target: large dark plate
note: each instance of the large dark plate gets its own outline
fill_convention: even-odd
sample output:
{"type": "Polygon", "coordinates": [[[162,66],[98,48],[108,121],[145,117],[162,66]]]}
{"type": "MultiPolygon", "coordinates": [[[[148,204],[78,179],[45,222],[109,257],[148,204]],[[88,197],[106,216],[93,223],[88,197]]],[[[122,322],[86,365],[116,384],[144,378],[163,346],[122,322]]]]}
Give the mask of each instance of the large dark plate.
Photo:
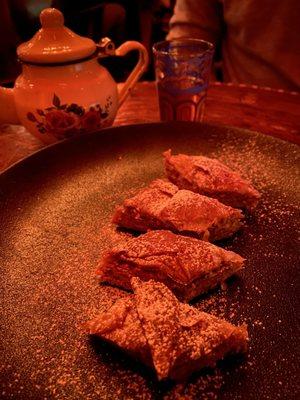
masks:
{"type": "Polygon", "coordinates": [[[299,305],[299,283],[297,265],[299,258],[296,242],[298,222],[299,149],[294,145],[249,131],[231,128],[185,123],[143,125],[109,129],[102,132],[55,145],[35,154],[12,167],[0,176],[1,272],[1,314],[0,397],[19,399],[177,399],[184,395],[191,399],[210,398],[231,399],[299,399],[299,332],[296,315],[299,305]],[[82,322],[112,304],[119,296],[127,295],[119,290],[99,285],[93,274],[102,251],[128,234],[117,232],[110,222],[114,206],[135,190],[163,173],[161,152],[171,147],[176,152],[216,156],[251,179],[263,195],[261,201],[253,215],[247,217],[247,226],[234,238],[221,244],[238,252],[247,259],[246,269],[238,277],[229,283],[227,290],[217,290],[195,302],[195,306],[222,316],[235,323],[248,322],[251,340],[248,358],[232,358],[220,364],[217,369],[200,372],[186,385],[158,384],[152,373],[142,366],[132,361],[120,352],[86,336],[82,330],[82,322]]]}

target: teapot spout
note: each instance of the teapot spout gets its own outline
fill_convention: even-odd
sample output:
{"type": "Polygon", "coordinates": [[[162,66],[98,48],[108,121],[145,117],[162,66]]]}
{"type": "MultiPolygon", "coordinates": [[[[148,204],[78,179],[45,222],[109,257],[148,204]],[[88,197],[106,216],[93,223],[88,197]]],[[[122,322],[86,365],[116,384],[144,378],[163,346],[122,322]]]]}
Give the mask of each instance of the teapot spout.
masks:
{"type": "Polygon", "coordinates": [[[15,124],[20,124],[16,109],[14,97],[14,89],[11,89],[0,87],[0,124],[6,124],[4,123],[15,124]]]}

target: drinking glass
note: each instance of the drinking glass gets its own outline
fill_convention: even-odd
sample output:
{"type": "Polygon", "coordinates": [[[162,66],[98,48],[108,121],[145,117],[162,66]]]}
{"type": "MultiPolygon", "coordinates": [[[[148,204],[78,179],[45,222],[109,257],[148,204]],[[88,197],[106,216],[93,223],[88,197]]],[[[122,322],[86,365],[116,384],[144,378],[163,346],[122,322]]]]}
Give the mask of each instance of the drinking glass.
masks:
{"type": "Polygon", "coordinates": [[[153,47],[157,88],[159,101],[160,115],[162,121],[178,120],[193,121],[203,121],[205,99],[208,87],[214,48],[211,43],[198,39],[184,38],[156,43],[153,47]]]}

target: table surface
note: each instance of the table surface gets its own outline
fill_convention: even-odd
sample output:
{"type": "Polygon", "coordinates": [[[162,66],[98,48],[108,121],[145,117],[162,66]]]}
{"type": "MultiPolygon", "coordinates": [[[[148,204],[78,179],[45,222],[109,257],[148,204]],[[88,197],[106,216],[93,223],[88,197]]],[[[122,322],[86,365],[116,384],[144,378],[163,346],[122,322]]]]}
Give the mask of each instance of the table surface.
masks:
{"type": "MultiPolygon", "coordinates": [[[[211,85],[208,94],[206,106],[205,122],[227,125],[251,129],[292,142],[300,144],[300,93],[243,85],[225,84],[216,82],[211,85]]],[[[155,85],[152,81],[139,83],[119,110],[114,126],[130,124],[155,122],[159,121],[159,115],[155,85]]],[[[15,125],[1,125],[0,130],[0,172],[19,160],[44,147],[45,145],[29,133],[24,127],[15,125]]]]}

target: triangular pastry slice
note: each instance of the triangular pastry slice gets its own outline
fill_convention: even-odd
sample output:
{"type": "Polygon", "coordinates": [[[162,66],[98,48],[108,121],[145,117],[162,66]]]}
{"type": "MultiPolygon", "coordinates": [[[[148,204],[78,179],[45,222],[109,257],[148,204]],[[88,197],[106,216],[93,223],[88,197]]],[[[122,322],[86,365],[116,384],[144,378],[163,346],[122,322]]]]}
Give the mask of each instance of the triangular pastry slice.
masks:
{"type": "Polygon", "coordinates": [[[115,211],[112,221],[122,227],[144,232],[155,229],[165,229],[211,241],[218,240],[229,237],[241,227],[243,215],[241,211],[225,205],[214,199],[186,190],[180,190],[173,184],[163,180],[159,179],[154,181],[147,187],[138,191],[136,195],[131,198],[125,200],[122,205],[118,206],[115,211]]]}
{"type": "Polygon", "coordinates": [[[260,196],[259,192],[254,188],[250,182],[242,178],[240,174],[232,170],[218,160],[202,156],[195,156],[183,154],[172,155],[170,150],[163,153],[166,174],[169,180],[181,189],[185,189],[214,198],[227,205],[237,208],[244,208],[250,210],[256,207],[260,196]]]}
{"type": "Polygon", "coordinates": [[[248,344],[248,334],[245,326],[235,326],[224,320],[200,311],[186,304],[180,303],[168,288],[161,283],[153,281],[143,282],[137,278],[132,278],[132,284],[134,295],[120,299],[106,312],[102,313],[86,324],[88,333],[94,335],[119,347],[138,360],[155,369],[159,380],[169,378],[177,380],[183,380],[193,372],[205,367],[214,367],[217,361],[224,358],[228,354],[246,352],[248,344]]]}
{"type": "Polygon", "coordinates": [[[131,278],[136,276],[145,281],[152,279],[159,281],[168,286],[181,301],[188,301],[204,293],[220,284],[243,267],[244,259],[234,252],[225,250],[208,242],[185,236],[178,235],[166,230],[151,231],[136,238],[132,238],[108,251],[103,256],[97,274],[101,281],[129,290],[131,289],[131,278]]]}

